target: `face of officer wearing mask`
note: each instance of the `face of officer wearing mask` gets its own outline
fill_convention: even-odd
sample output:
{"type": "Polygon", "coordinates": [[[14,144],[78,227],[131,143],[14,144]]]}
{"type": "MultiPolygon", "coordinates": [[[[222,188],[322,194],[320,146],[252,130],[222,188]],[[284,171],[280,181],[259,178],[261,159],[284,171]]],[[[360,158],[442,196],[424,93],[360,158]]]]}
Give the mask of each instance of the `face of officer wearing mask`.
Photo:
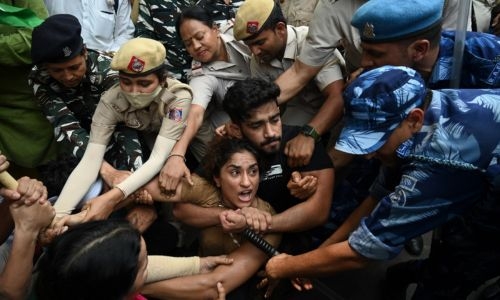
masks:
{"type": "Polygon", "coordinates": [[[141,109],[149,106],[157,97],[160,93],[166,78],[165,61],[166,51],[163,45],[159,42],[151,39],[143,38],[135,38],[124,43],[114,56],[111,65],[112,69],[119,71],[119,76],[120,86],[123,95],[132,107],[136,109],[141,109]]]}
{"type": "Polygon", "coordinates": [[[123,94],[131,106],[137,109],[140,109],[149,106],[154,99],[158,96],[162,88],[159,76],[155,72],[144,76],[136,77],[127,76],[125,73],[120,73],[120,86],[122,90],[123,94]]]}

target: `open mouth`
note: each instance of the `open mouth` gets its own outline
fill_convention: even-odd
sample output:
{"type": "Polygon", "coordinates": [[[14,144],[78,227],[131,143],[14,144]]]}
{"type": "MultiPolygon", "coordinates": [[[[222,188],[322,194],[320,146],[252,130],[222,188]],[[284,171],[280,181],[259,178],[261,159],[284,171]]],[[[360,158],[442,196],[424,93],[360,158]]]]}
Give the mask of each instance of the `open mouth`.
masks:
{"type": "Polygon", "coordinates": [[[252,190],[245,190],[247,191],[243,191],[238,194],[238,199],[242,202],[250,202],[252,199],[252,190]]]}

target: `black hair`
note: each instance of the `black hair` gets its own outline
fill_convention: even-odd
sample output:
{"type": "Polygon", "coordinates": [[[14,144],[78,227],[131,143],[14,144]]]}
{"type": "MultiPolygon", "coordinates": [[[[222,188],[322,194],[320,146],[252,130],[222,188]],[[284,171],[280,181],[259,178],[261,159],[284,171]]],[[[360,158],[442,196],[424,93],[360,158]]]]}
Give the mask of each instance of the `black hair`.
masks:
{"type": "Polygon", "coordinates": [[[63,188],[65,183],[72,172],[79,162],[79,159],[73,156],[68,154],[69,155],[63,155],[54,160],[49,161],[45,164],[38,167],[39,172],[41,181],[43,182],[47,189],[48,195],[50,197],[56,196],[60,194],[63,188]]]}
{"type": "Polygon", "coordinates": [[[223,139],[214,139],[210,144],[207,152],[202,162],[203,172],[202,176],[211,183],[215,185],[214,177],[220,177],[220,172],[224,164],[230,160],[233,154],[247,151],[254,156],[261,171],[263,167],[263,161],[255,148],[250,143],[245,140],[237,139],[221,138],[223,139]]]}
{"type": "Polygon", "coordinates": [[[50,244],[39,262],[39,273],[35,285],[35,291],[39,300],[65,300],[69,299],[78,300],[122,300],[131,291],[139,269],[139,256],[141,244],[141,234],[126,221],[122,220],[103,220],[88,222],[74,226],[58,237],[50,244]]]}
{"type": "Polygon", "coordinates": [[[223,102],[223,107],[230,117],[233,122],[240,125],[245,119],[249,118],[252,110],[270,102],[274,102],[278,105],[277,98],[280,94],[280,88],[273,82],[260,79],[247,79],[249,80],[238,81],[231,86],[226,93],[223,102]]]}
{"type": "Polygon", "coordinates": [[[212,16],[208,10],[202,7],[197,5],[193,5],[186,8],[181,11],[176,20],[175,27],[176,32],[179,39],[182,40],[180,32],[180,27],[185,20],[188,19],[198,20],[207,26],[211,28],[214,26],[214,20],[212,16]]]}

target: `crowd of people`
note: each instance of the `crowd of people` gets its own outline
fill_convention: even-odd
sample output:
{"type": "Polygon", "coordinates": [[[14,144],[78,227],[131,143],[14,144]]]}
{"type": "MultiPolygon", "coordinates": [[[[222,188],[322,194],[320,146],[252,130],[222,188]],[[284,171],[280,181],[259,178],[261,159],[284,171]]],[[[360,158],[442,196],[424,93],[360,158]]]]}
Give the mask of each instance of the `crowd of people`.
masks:
{"type": "Polygon", "coordinates": [[[81,0],[0,0],[0,77],[4,80],[0,92],[0,299],[288,299],[317,286],[316,278],[369,266],[370,262],[392,260],[404,251],[420,257],[423,246],[422,234],[435,231],[429,255],[389,266],[378,299],[464,299],[488,282],[479,297],[483,300],[500,299],[500,36],[500,4],[493,0],[447,1],[337,0],[302,1],[288,0],[81,0]],[[413,283],[416,287],[409,297],[407,289],[413,283]]]}

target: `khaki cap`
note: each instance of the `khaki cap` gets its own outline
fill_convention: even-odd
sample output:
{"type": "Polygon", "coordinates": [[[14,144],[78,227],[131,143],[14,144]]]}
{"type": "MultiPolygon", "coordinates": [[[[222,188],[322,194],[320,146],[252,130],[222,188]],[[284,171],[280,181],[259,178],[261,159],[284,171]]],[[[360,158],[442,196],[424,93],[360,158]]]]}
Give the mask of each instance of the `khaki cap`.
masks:
{"type": "Polygon", "coordinates": [[[274,0],[246,0],[240,7],[237,12],[235,18],[235,22],[233,30],[233,33],[236,40],[243,40],[255,35],[259,33],[273,11],[275,4],[274,0]]]}
{"type": "Polygon", "coordinates": [[[112,69],[132,75],[145,75],[160,68],[165,64],[166,52],[165,48],[162,43],[152,39],[144,38],[133,38],[123,44],[113,57],[111,64],[112,69]]]}

